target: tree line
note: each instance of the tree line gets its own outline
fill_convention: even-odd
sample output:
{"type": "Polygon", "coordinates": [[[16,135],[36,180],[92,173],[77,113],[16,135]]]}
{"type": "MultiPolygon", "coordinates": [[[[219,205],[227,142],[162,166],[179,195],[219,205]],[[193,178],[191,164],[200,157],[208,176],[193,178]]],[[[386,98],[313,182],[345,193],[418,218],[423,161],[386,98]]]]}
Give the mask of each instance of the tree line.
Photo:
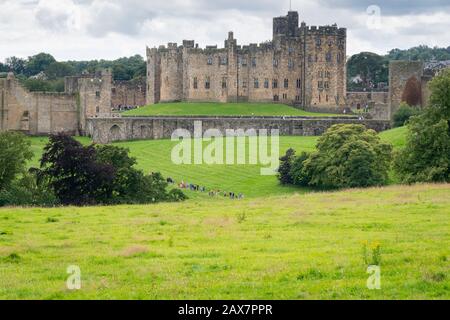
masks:
{"type": "Polygon", "coordinates": [[[146,74],[146,64],[144,58],[139,55],[110,60],[73,61],[59,62],[53,56],[47,53],[41,53],[27,58],[10,57],[6,59],[4,63],[0,63],[0,73],[13,72],[16,76],[30,91],[57,92],[64,92],[64,77],[96,72],[106,68],[111,68],[114,80],[121,80],[125,81],[143,79],[146,74]]]}
{"type": "Polygon", "coordinates": [[[347,86],[349,91],[368,91],[382,89],[378,87],[379,82],[388,85],[389,79],[389,61],[394,60],[422,61],[427,62],[435,60],[440,61],[450,60],[450,48],[429,47],[423,45],[404,50],[398,49],[393,49],[385,55],[380,55],[370,52],[363,52],[354,55],[347,61],[347,86]]]}

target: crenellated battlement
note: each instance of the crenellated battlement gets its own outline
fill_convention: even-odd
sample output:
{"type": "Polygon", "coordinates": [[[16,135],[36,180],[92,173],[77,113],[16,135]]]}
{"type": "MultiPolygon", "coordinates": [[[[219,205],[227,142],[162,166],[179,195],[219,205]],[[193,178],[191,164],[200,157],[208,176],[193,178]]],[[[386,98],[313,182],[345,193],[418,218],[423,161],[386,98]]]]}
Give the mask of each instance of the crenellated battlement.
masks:
{"type": "Polygon", "coordinates": [[[147,49],[147,103],[152,104],[160,102],[181,101],[213,101],[228,102],[243,101],[266,102],[279,102],[305,106],[321,106],[329,108],[340,108],[345,102],[346,86],[345,71],[346,41],[346,29],[336,25],[314,26],[307,26],[305,22],[299,23],[299,13],[291,10],[287,15],[273,19],[273,37],[271,41],[239,45],[231,30],[221,47],[212,44],[202,48],[193,40],[183,40],[181,45],[172,42],[162,46],[147,49]],[[328,44],[327,50],[320,50],[324,43],[328,44]],[[331,39],[320,39],[327,36],[331,39]]]}

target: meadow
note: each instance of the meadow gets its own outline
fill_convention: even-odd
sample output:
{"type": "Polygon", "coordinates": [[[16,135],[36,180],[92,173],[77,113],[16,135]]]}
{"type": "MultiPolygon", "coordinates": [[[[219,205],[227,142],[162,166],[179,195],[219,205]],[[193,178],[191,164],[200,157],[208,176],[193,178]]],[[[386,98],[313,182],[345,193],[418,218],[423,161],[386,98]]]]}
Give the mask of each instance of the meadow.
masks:
{"type": "Polygon", "coordinates": [[[342,191],[333,193],[319,193],[299,194],[243,200],[191,201],[186,203],[86,208],[0,208],[0,299],[450,299],[449,265],[450,253],[450,185],[417,185],[342,191]],[[379,243],[381,250],[381,290],[369,290],[366,286],[368,276],[362,248],[365,242],[379,243]],[[76,264],[81,270],[81,290],[71,291],[66,288],[67,267],[76,264]]]}
{"type": "MultiPolygon", "coordinates": [[[[166,176],[225,190],[246,193],[245,200],[232,200],[190,192],[188,202],[137,206],[42,208],[0,208],[0,299],[450,299],[449,265],[450,253],[450,185],[391,186],[380,188],[345,190],[337,192],[312,192],[308,190],[281,187],[275,177],[259,175],[259,166],[176,166],[170,160],[170,150],[175,143],[167,140],[121,142],[116,145],[127,147],[138,160],[138,166],[147,172],[160,171],[166,176]],[[366,285],[368,278],[364,247],[380,246],[381,290],[369,290],[366,285]],[[68,267],[73,265],[81,269],[82,290],[67,290],[68,267]]],[[[313,151],[318,137],[280,137],[280,154],[291,147],[299,151],[313,151]]],[[[406,128],[400,128],[381,133],[381,138],[392,143],[398,149],[405,145],[406,128]]],[[[47,138],[31,138],[35,156],[29,166],[36,166],[47,138]]],[[[76,138],[84,144],[90,144],[89,138],[76,138]]]]}
{"type": "MultiPolygon", "coordinates": [[[[321,113],[308,112],[283,104],[259,103],[203,103],[205,102],[193,103],[180,102],[178,103],[162,103],[154,105],[142,107],[121,113],[124,116],[161,116],[165,115],[174,116],[256,116],[297,116],[320,117],[326,117],[337,116],[337,114],[321,113]]],[[[338,115],[343,117],[343,114],[338,115]]]]}
{"type": "MultiPolygon", "coordinates": [[[[279,185],[276,176],[261,176],[260,171],[261,165],[176,165],[171,161],[171,150],[178,143],[168,140],[144,140],[115,143],[115,145],[130,149],[130,154],[137,159],[137,167],[148,173],[159,171],[166,177],[171,177],[176,181],[197,184],[210,189],[239,193],[243,193],[245,197],[258,197],[308,191],[300,188],[283,186],[279,185]]],[[[290,147],[299,152],[305,151],[314,152],[318,137],[280,137],[280,155],[284,154],[290,147]]],[[[406,128],[398,128],[379,134],[384,141],[390,142],[397,148],[403,147],[405,140],[406,128]]],[[[31,138],[33,149],[36,154],[30,166],[38,166],[38,160],[42,154],[42,150],[48,139],[44,137],[31,138]]],[[[208,198],[206,194],[193,193],[189,192],[189,198],[208,198]]],[[[77,138],[82,142],[86,144],[90,143],[89,138],[77,138]]],[[[248,140],[246,150],[249,151],[248,140]]]]}

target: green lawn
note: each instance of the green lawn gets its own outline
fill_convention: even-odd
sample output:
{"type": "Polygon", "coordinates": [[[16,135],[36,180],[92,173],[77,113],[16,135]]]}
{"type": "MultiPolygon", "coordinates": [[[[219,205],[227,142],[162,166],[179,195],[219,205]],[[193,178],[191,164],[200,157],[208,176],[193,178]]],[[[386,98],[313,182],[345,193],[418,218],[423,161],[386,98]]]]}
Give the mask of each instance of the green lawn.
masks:
{"type": "Polygon", "coordinates": [[[114,207],[36,209],[0,208],[0,299],[450,299],[449,263],[450,255],[450,185],[424,185],[409,187],[405,186],[251,199],[240,201],[223,200],[137,206],[120,206],[114,207]],[[363,241],[381,242],[381,290],[368,290],[366,283],[368,276],[362,253],[363,241]],[[82,289],[78,291],[70,291],[66,289],[67,268],[70,264],[81,268],[82,289]]]}
{"type": "MultiPolygon", "coordinates": [[[[148,173],[159,170],[165,177],[171,177],[178,182],[183,181],[204,186],[209,189],[217,189],[230,192],[241,193],[250,198],[274,195],[280,195],[297,192],[302,193],[308,190],[300,188],[281,186],[275,176],[261,176],[260,171],[261,165],[175,165],[171,160],[171,150],[178,143],[168,140],[145,140],[115,143],[116,145],[129,148],[132,156],[137,158],[137,167],[148,173]]],[[[280,155],[284,154],[288,148],[293,148],[299,153],[303,151],[309,152],[314,151],[318,137],[280,137],[280,155]]],[[[405,130],[401,128],[385,132],[381,134],[382,139],[388,142],[392,141],[396,147],[401,147],[405,138],[405,130]]],[[[48,139],[44,137],[32,138],[32,144],[36,155],[32,162],[31,166],[37,166],[42,150],[48,139]]],[[[195,193],[189,193],[189,198],[208,198],[207,194],[195,193]]],[[[87,144],[91,141],[86,138],[78,138],[82,142],[87,144]]],[[[247,151],[250,149],[247,144],[247,151]]]]}
{"type": "Polygon", "coordinates": [[[160,116],[164,115],[177,116],[184,116],[188,115],[195,116],[203,116],[207,115],[212,116],[299,116],[321,117],[340,116],[344,116],[341,114],[314,113],[294,108],[290,106],[282,104],[256,103],[162,103],[160,104],[152,105],[129,111],[122,113],[125,116],[160,116]]]}

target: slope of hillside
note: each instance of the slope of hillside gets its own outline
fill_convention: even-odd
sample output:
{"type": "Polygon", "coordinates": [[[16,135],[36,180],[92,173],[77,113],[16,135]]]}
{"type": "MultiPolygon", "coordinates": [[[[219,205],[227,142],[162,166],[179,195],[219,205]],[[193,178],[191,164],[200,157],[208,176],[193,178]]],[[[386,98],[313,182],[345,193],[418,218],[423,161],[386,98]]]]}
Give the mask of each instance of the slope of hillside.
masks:
{"type": "Polygon", "coordinates": [[[255,199],[240,201],[196,201],[178,204],[84,208],[27,209],[13,208],[0,208],[0,299],[285,299],[450,299],[449,263],[450,255],[450,185],[419,185],[410,187],[405,186],[255,199]],[[381,244],[381,290],[369,290],[366,286],[368,275],[362,247],[365,242],[381,244]],[[82,288],[78,291],[70,291],[66,289],[67,269],[72,264],[81,269],[82,288]]]}

